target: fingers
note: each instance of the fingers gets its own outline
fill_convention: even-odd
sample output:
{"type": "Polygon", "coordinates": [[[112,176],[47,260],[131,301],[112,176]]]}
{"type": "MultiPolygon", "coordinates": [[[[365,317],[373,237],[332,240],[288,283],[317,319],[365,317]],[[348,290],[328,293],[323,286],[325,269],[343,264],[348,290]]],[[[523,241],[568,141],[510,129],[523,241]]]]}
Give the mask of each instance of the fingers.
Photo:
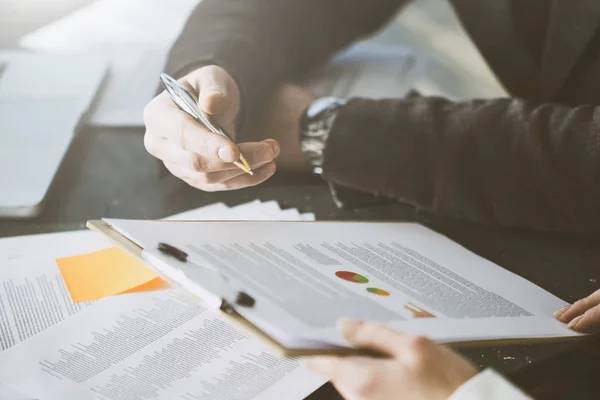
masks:
{"type": "Polygon", "coordinates": [[[276,165],[273,161],[254,171],[254,175],[244,174],[238,177],[222,183],[212,185],[203,189],[207,191],[221,191],[236,190],[257,185],[264,182],[272,176],[273,176],[276,171],[276,165]]]}
{"type": "MultiPolygon", "coordinates": [[[[185,171],[189,174],[200,173],[210,173],[217,174],[223,171],[241,171],[231,162],[225,162],[219,157],[210,158],[190,150],[184,149],[170,140],[163,138],[149,137],[145,137],[145,146],[148,152],[165,163],[176,164],[180,170],[185,171]]],[[[246,143],[238,145],[238,147],[252,168],[258,167],[266,164],[274,160],[279,154],[280,148],[277,142],[269,139],[259,143],[246,143]]],[[[213,183],[220,182],[235,176],[230,174],[228,177],[224,176],[220,178],[214,176],[213,183]]],[[[235,161],[238,160],[234,157],[221,155],[223,158],[235,161]]]]}
{"type": "Polygon", "coordinates": [[[600,289],[589,296],[578,301],[571,305],[562,308],[554,313],[554,316],[561,321],[565,323],[569,323],[575,318],[580,316],[588,310],[600,304],[600,289]]]}
{"type": "MultiPolygon", "coordinates": [[[[180,167],[180,165],[175,163],[165,162],[164,164],[171,173],[180,178],[186,178],[194,183],[191,185],[198,188],[207,184],[217,184],[226,182],[238,177],[248,174],[233,164],[233,168],[217,172],[196,172],[192,170],[180,167]]],[[[270,163],[273,161],[266,161],[268,162],[250,164],[255,175],[257,170],[270,163]]]]}
{"type": "Polygon", "coordinates": [[[229,91],[230,76],[222,69],[213,68],[208,70],[203,74],[199,76],[199,87],[200,93],[198,105],[200,109],[209,114],[214,115],[220,114],[226,111],[230,105],[230,101],[231,99],[229,91]]]}
{"type": "Polygon", "coordinates": [[[227,138],[209,131],[201,126],[192,118],[179,110],[171,103],[163,104],[161,99],[156,98],[153,105],[149,104],[146,119],[147,130],[144,139],[144,144],[148,152],[163,161],[179,164],[196,172],[216,171],[235,168],[231,164],[239,159],[241,151],[249,163],[259,164],[271,161],[279,154],[280,148],[278,143],[271,139],[258,143],[248,143],[237,146],[227,138]]]}
{"type": "MultiPolygon", "coordinates": [[[[273,161],[279,155],[280,147],[276,141],[268,140],[258,143],[247,143],[236,146],[232,140],[210,131],[192,117],[178,108],[171,99],[168,93],[163,92],[152,100],[144,109],[144,121],[147,127],[144,144],[148,152],[162,161],[173,174],[193,186],[206,191],[229,190],[255,185],[264,181],[275,173],[276,167],[273,161]],[[255,171],[254,177],[246,174],[233,164],[240,159],[241,152],[255,171]]],[[[235,138],[234,126],[239,110],[239,90],[233,78],[222,68],[215,66],[207,66],[190,73],[179,81],[198,94],[198,107],[218,123],[235,138]]]]}
{"type": "Polygon", "coordinates": [[[268,163],[254,170],[254,175],[247,174],[240,170],[240,174],[235,175],[235,177],[225,181],[219,181],[218,175],[204,174],[192,174],[187,171],[180,170],[176,164],[165,163],[165,165],[170,172],[190,185],[194,187],[208,192],[234,190],[257,185],[269,179],[276,171],[276,166],[274,162],[268,162],[268,163]]]}
{"type": "Polygon", "coordinates": [[[365,347],[381,351],[388,354],[412,367],[417,370],[425,364],[428,358],[435,351],[435,344],[430,340],[422,336],[408,335],[403,334],[384,325],[375,323],[366,323],[358,321],[346,320],[342,320],[341,325],[347,340],[360,347],[365,347]]]}
{"type": "Polygon", "coordinates": [[[369,323],[353,320],[346,319],[339,322],[347,340],[358,346],[378,350],[390,354],[395,355],[403,348],[403,342],[406,338],[406,336],[381,324],[373,323],[369,323]]]}
{"type": "Polygon", "coordinates": [[[600,333],[600,305],[596,305],[595,307],[591,308],[586,311],[581,315],[571,320],[568,326],[569,328],[581,333],[590,333],[588,334],[600,333]]]}
{"type": "Polygon", "coordinates": [[[348,340],[355,344],[393,352],[392,357],[384,359],[365,357],[312,357],[306,359],[307,367],[314,372],[331,380],[339,391],[353,399],[398,398],[448,398],[458,388],[477,373],[476,369],[467,361],[457,354],[444,347],[438,346],[426,338],[402,334],[379,324],[350,321],[343,321],[341,325],[348,340]]]}
{"type": "Polygon", "coordinates": [[[233,142],[227,138],[218,134],[214,133],[203,127],[190,116],[176,109],[170,108],[164,111],[164,117],[174,124],[166,132],[166,137],[182,148],[191,151],[200,155],[206,160],[207,168],[214,168],[211,164],[217,164],[222,162],[229,163],[239,160],[239,152],[233,142]]]}
{"type": "Polygon", "coordinates": [[[235,137],[235,119],[239,110],[239,90],[233,78],[222,68],[215,66],[209,66],[201,68],[202,73],[194,73],[183,79],[181,83],[186,84],[192,88],[198,93],[198,108],[208,114],[213,115],[217,122],[230,134],[235,137]]]}
{"type": "Polygon", "coordinates": [[[311,371],[332,381],[335,386],[339,388],[343,388],[352,392],[357,391],[368,393],[377,386],[380,379],[385,371],[386,366],[392,361],[381,360],[362,357],[309,357],[305,359],[306,365],[311,371]]]}

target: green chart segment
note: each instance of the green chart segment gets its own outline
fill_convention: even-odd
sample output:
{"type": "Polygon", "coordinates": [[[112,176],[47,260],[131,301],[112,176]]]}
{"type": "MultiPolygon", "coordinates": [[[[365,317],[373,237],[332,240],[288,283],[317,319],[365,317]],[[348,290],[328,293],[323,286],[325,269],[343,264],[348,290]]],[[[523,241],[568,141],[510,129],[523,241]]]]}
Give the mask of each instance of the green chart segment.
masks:
{"type": "Polygon", "coordinates": [[[364,284],[369,282],[369,281],[366,277],[356,273],[349,271],[338,271],[334,274],[338,277],[344,280],[355,283],[359,283],[364,284]]]}
{"type": "Polygon", "coordinates": [[[369,288],[366,289],[368,292],[379,296],[390,296],[390,293],[382,289],[369,287],[369,288]]]}

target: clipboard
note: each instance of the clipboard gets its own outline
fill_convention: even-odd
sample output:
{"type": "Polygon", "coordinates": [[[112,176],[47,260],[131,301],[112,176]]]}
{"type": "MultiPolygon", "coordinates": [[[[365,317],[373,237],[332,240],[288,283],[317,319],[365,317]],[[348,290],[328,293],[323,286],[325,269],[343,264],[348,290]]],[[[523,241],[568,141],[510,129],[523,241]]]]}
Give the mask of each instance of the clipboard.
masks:
{"type": "MultiPolygon", "coordinates": [[[[258,339],[274,351],[284,356],[293,357],[326,355],[339,356],[366,356],[384,358],[390,356],[377,350],[365,348],[345,347],[332,344],[328,347],[287,347],[262,329],[239,313],[234,302],[224,300],[219,309],[221,315],[245,333],[258,339]]],[[[141,262],[172,286],[177,287],[182,287],[159,270],[143,256],[143,249],[131,240],[117,231],[108,222],[101,220],[91,220],[86,223],[89,229],[103,235],[128,254],[141,262]]],[[[569,336],[526,338],[487,339],[477,340],[468,339],[452,342],[444,342],[448,347],[456,348],[491,347],[548,342],[580,341],[591,338],[583,334],[582,336],[569,336]]],[[[184,222],[189,223],[201,221],[151,221],[163,223],[184,222]]],[[[200,296],[193,294],[199,301],[206,302],[200,296]]],[[[209,221],[214,224],[220,221],[209,221]]]]}
{"type": "MultiPolygon", "coordinates": [[[[386,358],[388,355],[379,351],[371,349],[335,346],[327,347],[312,347],[300,348],[296,347],[290,348],[285,346],[272,337],[236,311],[235,305],[225,301],[219,309],[220,315],[233,324],[249,336],[252,336],[261,341],[271,349],[280,354],[287,357],[317,356],[321,355],[342,356],[367,356],[379,358],[386,358]]],[[[89,229],[103,235],[122,250],[135,259],[141,262],[173,287],[179,287],[179,284],[174,281],[156,268],[143,257],[143,248],[138,245],[117,231],[113,229],[111,225],[102,220],[90,220],[85,224],[89,229]]],[[[203,302],[204,300],[194,295],[199,301],[203,302]]],[[[167,223],[176,221],[159,221],[167,223]]]]}

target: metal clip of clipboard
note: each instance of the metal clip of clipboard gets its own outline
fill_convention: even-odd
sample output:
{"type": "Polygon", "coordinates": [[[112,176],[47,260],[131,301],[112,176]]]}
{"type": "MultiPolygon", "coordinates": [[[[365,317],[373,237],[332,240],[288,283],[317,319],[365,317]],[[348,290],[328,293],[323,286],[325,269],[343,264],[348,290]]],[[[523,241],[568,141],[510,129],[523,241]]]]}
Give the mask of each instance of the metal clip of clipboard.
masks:
{"type": "MultiPolygon", "coordinates": [[[[239,305],[235,301],[239,291],[234,289],[228,282],[224,274],[213,274],[221,278],[217,281],[213,281],[216,285],[209,290],[194,282],[194,287],[188,286],[168,275],[159,265],[169,268],[172,272],[176,272],[177,263],[185,264],[173,257],[157,250],[156,247],[145,249],[108,223],[103,220],[91,220],[86,223],[88,228],[103,235],[132,257],[146,264],[162,278],[166,281],[194,293],[200,289],[201,293],[195,293],[203,302],[211,308],[221,311],[226,318],[248,334],[257,338],[278,352],[287,356],[296,357],[307,355],[336,355],[340,356],[363,355],[369,355],[375,357],[390,357],[388,355],[376,350],[359,348],[334,346],[316,348],[311,346],[293,348],[287,347],[243,315],[235,307],[239,305]]],[[[200,271],[208,268],[193,263],[200,271]]],[[[184,271],[179,272],[191,281],[184,271]]]]}
{"type": "Polygon", "coordinates": [[[174,246],[169,245],[165,243],[159,243],[158,249],[165,257],[170,258],[169,262],[160,258],[148,251],[143,251],[142,254],[150,262],[163,262],[172,267],[176,267],[172,263],[180,263],[192,266],[198,270],[209,271],[217,276],[220,285],[209,290],[198,285],[198,288],[202,289],[205,293],[204,300],[215,307],[230,314],[234,312],[234,305],[250,308],[256,303],[255,299],[244,291],[236,290],[231,287],[229,278],[221,271],[216,268],[206,266],[197,261],[186,252],[174,246]]]}

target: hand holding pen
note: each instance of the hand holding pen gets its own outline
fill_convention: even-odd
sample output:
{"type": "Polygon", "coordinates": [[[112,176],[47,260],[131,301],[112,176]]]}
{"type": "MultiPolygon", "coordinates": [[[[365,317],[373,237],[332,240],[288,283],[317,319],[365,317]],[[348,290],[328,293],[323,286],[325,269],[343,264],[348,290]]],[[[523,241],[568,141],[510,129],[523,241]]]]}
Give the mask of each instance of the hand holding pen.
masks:
{"type": "Polygon", "coordinates": [[[236,83],[226,71],[217,66],[207,66],[193,72],[178,82],[171,79],[167,76],[160,77],[168,89],[152,100],[144,109],[144,120],[147,128],[144,143],[148,152],[160,159],[171,173],[194,187],[207,191],[230,190],[259,184],[271,177],[275,171],[274,161],[280,150],[277,141],[269,139],[259,142],[235,144],[235,120],[239,111],[239,93],[236,83]]]}

